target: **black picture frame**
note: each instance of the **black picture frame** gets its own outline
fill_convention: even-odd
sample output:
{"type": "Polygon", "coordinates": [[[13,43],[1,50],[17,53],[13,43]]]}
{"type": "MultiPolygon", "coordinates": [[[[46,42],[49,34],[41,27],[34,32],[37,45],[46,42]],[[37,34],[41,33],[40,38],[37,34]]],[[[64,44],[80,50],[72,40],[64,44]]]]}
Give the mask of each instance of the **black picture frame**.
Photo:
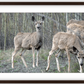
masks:
{"type": "Polygon", "coordinates": [[[84,80],[0,80],[0,83],[60,83],[58,84],[63,83],[84,83],[84,80]]]}
{"type": "MultiPolygon", "coordinates": [[[[0,5],[84,5],[84,2],[0,2],[0,5]]],[[[0,80],[0,83],[84,83],[84,80],[0,80]]]]}
{"type": "Polygon", "coordinates": [[[0,5],[84,5],[84,2],[0,2],[0,5]]]}

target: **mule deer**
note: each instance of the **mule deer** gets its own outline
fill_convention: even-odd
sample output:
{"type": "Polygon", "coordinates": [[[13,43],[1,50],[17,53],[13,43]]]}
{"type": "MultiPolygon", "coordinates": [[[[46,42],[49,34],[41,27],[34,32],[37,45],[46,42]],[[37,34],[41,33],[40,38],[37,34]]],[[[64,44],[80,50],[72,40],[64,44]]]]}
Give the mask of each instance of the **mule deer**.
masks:
{"type": "Polygon", "coordinates": [[[50,65],[50,58],[53,53],[57,50],[58,50],[57,54],[55,56],[57,64],[58,71],[60,72],[60,68],[58,59],[60,52],[60,51],[65,50],[67,54],[68,62],[68,72],[70,72],[70,52],[73,52],[73,48],[76,49],[76,50],[74,50],[75,53],[76,51],[77,50],[77,58],[79,59],[80,71],[81,73],[82,71],[82,67],[83,63],[82,59],[84,56],[84,52],[83,52],[81,43],[78,37],[75,35],[69,33],[63,32],[58,32],[58,33],[54,35],[52,43],[52,48],[50,52],[49,51],[48,61],[48,65],[46,69],[47,71],[49,69],[50,65]]]}
{"type": "MultiPolygon", "coordinates": [[[[82,42],[84,43],[84,21],[79,21],[72,19],[67,23],[67,32],[74,34],[76,34],[82,42]]],[[[84,45],[84,44],[83,44],[83,45],[84,45]]]]}
{"type": "Polygon", "coordinates": [[[44,16],[43,16],[41,21],[37,21],[36,23],[35,18],[36,17],[32,16],[32,20],[35,24],[36,32],[30,33],[18,33],[14,38],[14,43],[15,49],[13,53],[12,54],[12,68],[14,68],[14,58],[17,52],[22,48],[22,50],[20,56],[26,68],[27,66],[27,65],[23,57],[24,52],[27,50],[31,50],[32,48],[33,58],[33,67],[35,67],[35,50],[37,50],[37,55],[36,59],[37,57],[36,66],[38,66],[38,59],[39,51],[42,45],[42,32],[41,28],[44,20],[45,19],[44,16]]]}
{"type": "Polygon", "coordinates": [[[73,19],[69,20],[69,22],[67,23],[67,27],[69,24],[75,23],[78,24],[82,26],[84,26],[84,21],[83,20],[79,21],[74,19],[73,19]]]}

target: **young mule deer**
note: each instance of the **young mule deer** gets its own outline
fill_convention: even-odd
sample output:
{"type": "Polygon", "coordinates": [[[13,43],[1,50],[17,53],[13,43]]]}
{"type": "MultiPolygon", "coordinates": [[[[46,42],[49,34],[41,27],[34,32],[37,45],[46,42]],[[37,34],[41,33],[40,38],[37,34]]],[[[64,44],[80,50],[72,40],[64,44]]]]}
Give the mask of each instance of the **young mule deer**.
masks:
{"type": "Polygon", "coordinates": [[[58,71],[60,72],[60,68],[58,59],[60,52],[60,51],[65,50],[66,50],[68,61],[68,72],[70,72],[70,52],[72,51],[73,53],[73,49],[74,47],[74,52],[78,53],[77,54],[77,58],[79,59],[80,71],[81,73],[82,71],[82,67],[83,63],[82,59],[84,56],[84,52],[83,52],[81,43],[78,37],[75,35],[69,33],[63,32],[58,32],[58,33],[54,35],[52,43],[52,48],[50,52],[49,51],[48,61],[48,65],[46,69],[47,71],[49,69],[50,65],[50,58],[53,53],[57,50],[59,50],[56,54],[55,56],[57,64],[58,71]]]}
{"type": "Polygon", "coordinates": [[[23,57],[23,53],[24,54],[26,50],[32,50],[33,56],[33,67],[35,67],[35,50],[37,50],[37,54],[36,59],[37,57],[36,62],[36,66],[38,66],[38,59],[39,51],[42,45],[42,30],[41,30],[44,19],[45,19],[44,16],[43,16],[41,21],[35,21],[35,17],[33,16],[32,15],[32,20],[35,24],[36,32],[30,33],[18,33],[14,38],[14,44],[15,48],[13,53],[12,54],[12,68],[14,68],[14,58],[18,51],[22,48],[22,50],[20,56],[26,68],[27,66],[27,65],[23,57]]]}

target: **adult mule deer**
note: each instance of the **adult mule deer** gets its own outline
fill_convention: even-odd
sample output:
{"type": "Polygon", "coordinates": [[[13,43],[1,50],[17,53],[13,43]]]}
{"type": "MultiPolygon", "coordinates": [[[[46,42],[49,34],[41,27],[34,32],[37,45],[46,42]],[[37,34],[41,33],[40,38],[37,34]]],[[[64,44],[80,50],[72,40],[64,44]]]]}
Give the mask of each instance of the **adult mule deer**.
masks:
{"type": "Polygon", "coordinates": [[[76,34],[79,38],[83,44],[84,47],[84,21],[80,21],[72,19],[67,23],[67,32],[74,34],[76,34]]]}
{"type": "Polygon", "coordinates": [[[70,72],[70,52],[74,52],[72,51],[75,50],[73,51],[77,53],[77,57],[80,65],[80,72],[82,72],[82,67],[83,63],[82,59],[84,56],[84,51],[82,50],[82,46],[80,41],[78,37],[77,36],[70,33],[64,32],[58,32],[58,33],[54,35],[52,43],[52,48],[50,52],[49,51],[48,61],[48,65],[46,69],[47,71],[49,69],[50,65],[50,58],[53,53],[57,50],[58,50],[57,54],[55,56],[57,64],[58,71],[60,72],[60,68],[58,59],[60,52],[60,51],[65,50],[67,54],[68,62],[68,72],[70,72]]]}
{"type": "MultiPolygon", "coordinates": [[[[70,22],[67,23],[67,33],[71,33],[77,35],[79,38],[83,48],[84,46],[84,21],[82,20],[80,21],[72,19],[68,21],[70,22]]],[[[83,57],[81,58],[77,58],[79,62],[79,66],[81,61],[83,62],[83,57]]],[[[81,69],[81,65],[80,68],[81,69]]],[[[79,71],[81,72],[81,70],[79,71]]]]}
{"type": "Polygon", "coordinates": [[[36,30],[36,32],[30,33],[18,33],[14,38],[14,44],[15,48],[13,53],[12,54],[12,68],[14,68],[14,58],[18,51],[22,48],[22,50],[20,56],[26,68],[27,66],[27,65],[23,57],[23,53],[24,54],[26,50],[32,50],[33,56],[33,67],[35,67],[35,50],[37,50],[37,54],[36,59],[37,57],[36,61],[37,59],[36,66],[38,66],[38,61],[39,49],[41,48],[42,44],[42,30],[41,30],[44,19],[45,19],[44,16],[43,16],[41,21],[35,21],[35,17],[33,15],[32,17],[32,21],[34,22],[36,30]]]}

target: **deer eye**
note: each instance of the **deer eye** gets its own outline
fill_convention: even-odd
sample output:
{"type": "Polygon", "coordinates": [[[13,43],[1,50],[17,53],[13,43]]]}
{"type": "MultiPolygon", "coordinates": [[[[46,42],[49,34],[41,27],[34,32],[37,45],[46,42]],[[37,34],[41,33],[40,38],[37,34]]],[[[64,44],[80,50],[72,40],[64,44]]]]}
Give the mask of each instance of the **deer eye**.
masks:
{"type": "Polygon", "coordinates": [[[84,57],[83,58],[84,60],[84,57]]]}
{"type": "Polygon", "coordinates": [[[78,58],[80,58],[79,56],[78,58]]]}

